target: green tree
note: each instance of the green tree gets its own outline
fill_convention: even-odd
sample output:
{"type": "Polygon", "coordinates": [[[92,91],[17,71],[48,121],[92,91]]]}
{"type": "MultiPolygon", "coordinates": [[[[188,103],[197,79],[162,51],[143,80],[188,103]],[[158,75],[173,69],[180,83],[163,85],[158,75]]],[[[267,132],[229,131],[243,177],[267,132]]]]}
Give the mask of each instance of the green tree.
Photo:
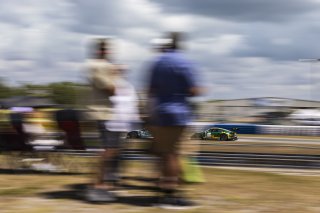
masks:
{"type": "Polygon", "coordinates": [[[5,84],[1,78],[0,81],[0,99],[5,98],[7,98],[11,96],[11,91],[10,87],[5,84]]]}
{"type": "Polygon", "coordinates": [[[57,83],[52,83],[48,85],[48,89],[49,89],[51,95],[50,96],[53,101],[58,104],[69,105],[74,106],[76,103],[77,97],[76,86],[74,83],[70,82],[61,82],[57,83]]]}

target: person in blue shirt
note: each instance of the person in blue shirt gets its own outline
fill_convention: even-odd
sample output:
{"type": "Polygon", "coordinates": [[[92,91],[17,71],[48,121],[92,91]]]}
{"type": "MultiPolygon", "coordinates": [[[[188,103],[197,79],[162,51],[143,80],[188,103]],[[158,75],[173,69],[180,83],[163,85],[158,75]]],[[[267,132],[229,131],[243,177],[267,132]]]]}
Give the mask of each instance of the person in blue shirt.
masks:
{"type": "Polygon", "coordinates": [[[180,43],[182,34],[177,32],[171,32],[167,37],[168,41],[163,49],[163,53],[158,56],[152,65],[150,71],[150,79],[148,91],[149,97],[152,103],[149,107],[150,118],[149,123],[151,132],[154,137],[153,151],[160,157],[161,176],[159,186],[164,196],[160,198],[159,205],[165,206],[186,207],[193,205],[193,203],[177,195],[177,191],[179,183],[179,175],[180,171],[179,158],[179,146],[180,140],[187,125],[190,122],[192,115],[191,107],[187,100],[189,97],[198,95],[200,91],[199,87],[196,81],[196,75],[194,66],[181,51],[181,47],[180,43]]]}

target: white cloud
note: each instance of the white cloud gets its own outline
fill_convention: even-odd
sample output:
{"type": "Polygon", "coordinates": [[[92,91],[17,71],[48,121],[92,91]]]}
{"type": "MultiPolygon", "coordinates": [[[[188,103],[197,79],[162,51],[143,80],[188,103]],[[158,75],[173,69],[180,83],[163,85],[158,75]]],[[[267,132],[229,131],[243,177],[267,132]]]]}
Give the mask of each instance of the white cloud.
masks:
{"type": "Polygon", "coordinates": [[[121,61],[136,61],[140,62],[145,60],[145,58],[147,58],[149,54],[148,50],[144,47],[138,44],[131,41],[120,39],[118,39],[117,45],[116,43],[117,51],[116,49],[117,58],[121,61]]]}
{"type": "MultiPolygon", "coordinates": [[[[247,0],[242,0],[236,3],[230,0],[222,2],[212,0],[197,2],[174,0],[170,1],[136,0],[107,1],[93,0],[63,0],[49,1],[29,0],[22,4],[19,0],[2,1],[0,19],[0,77],[5,77],[12,82],[29,81],[35,83],[41,83],[53,81],[78,81],[83,71],[82,64],[85,59],[88,48],[86,38],[92,35],[114,35],[117,39],[117,62],[129,64],[131,70],[129,75],[136,85],[143,85],[145,65],[151,56],[149,42],[152,38],[161,36],[164,31],[174,30],[188,32],[190,38],[187,50],[190,57],[196,61],[201,71],[203,82],[211,88],[211,94],[216,98],[232,98],[270,96],[276,96],[300,98],[310,98],[308,90],[317,91],[320,87],[320,72],[317,71],[319,66],[313,63],[311,72],[309,63],[301,63],[296,60],[300,58],[320,58],[320,47],[316,46],[319,35],[319,11],[315,5],[320,5],[318,0],[309,0],[302,3],[296,0],[290,1],[291,5],[284,7],[288,2],[270,1],[260,4],[247,0]],[[235,4],[242,6],[236,9],[235,4]],[[215,8],[206,6],[215,5],[215,8]]],[[[320,95],[314,92],[312,97],[320,100],[320,95]]]]}
{"type": "Polygon", "coordinates": [[[207,52],[214,55],[225,55],[230,54],[234,50],[240,46],[244,45],[243,42],[243,35],[225,34],[224,35],[220,35],[216,37],[212,37],[199,39],[194,40],[192,44],[190,45],[190,49],[196,51],[201,52],[199,51],[206,52],[207,52]]]}
{"type": "Polygon", "coordinates": [[[179,31],[188,32],[192,30],[193,29],[192,20],[190,16],[184,15],[167,15],[162,17],[161,18],[161,27],[166,31],[179,31]]]}
{"type": "Polygon", "coordinates": [[[272,43],[276,45],[290,45],[292,42],[293,41],[289,38],[274,38],[273,40],[272,38],[272,43]]]}

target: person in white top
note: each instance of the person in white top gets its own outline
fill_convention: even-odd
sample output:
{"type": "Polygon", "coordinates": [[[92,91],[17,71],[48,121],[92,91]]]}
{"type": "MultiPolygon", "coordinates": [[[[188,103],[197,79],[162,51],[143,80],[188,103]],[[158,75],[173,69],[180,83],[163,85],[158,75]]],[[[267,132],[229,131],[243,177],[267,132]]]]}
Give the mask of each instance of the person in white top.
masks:
{"type": "MultiPolygon", "coordinates": [[[[114,96],[111,96],[110,99],[113,106],[111,113],[110,120],[106,122],[106,127],[109,131],[120,132],[129,132],[132,128],[131,126],[133,122],[139,122],[138,110],[137,106],[138,100],[135,89],[129,82],[122,78],[115,79],[115,89],[114,96]]],[[[121,72],[124,69],[120,68],[121,72]]]]}
{"type": "Polygon", "coordinates": [[[101,156],[94,184],[88,190],[86,195],[88,202],[104,202],[113,201],[117,198],[113,192],[115,188],[118,178],[119,160],[124,132],[129,131],[131,121],[138,119],[137,107],[137,99],[135,91],[132,85],[124,79],[122,75],[123,67],[121,66],[112,64],[108,59],[109,53],[108,45],[105,40],[101,39],[97,41],[97,42],[95,54],[96,58],[88,60],[89,77],[88,78],[92,88],[92,100],[88,107],[93,119],[98,121],[99,128],[104,149],[105,149],[101,156]]]}

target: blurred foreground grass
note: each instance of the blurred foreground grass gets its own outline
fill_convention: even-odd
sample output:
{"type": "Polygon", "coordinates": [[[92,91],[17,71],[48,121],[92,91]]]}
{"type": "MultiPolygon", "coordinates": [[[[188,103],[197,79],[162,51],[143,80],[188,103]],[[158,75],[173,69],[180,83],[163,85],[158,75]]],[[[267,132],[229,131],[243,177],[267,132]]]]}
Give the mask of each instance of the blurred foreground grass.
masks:
{"type": "MultiPolygon", "coordinates": [[[[69,174],[51,174],[47,173],[39,174],[25,173],[21,172],[15,173],[10,173],[5,170],[0,170],[0,213],[27,213],[75,212],[79,213],[86,212],[137,212],[146,213],[152,211],[155,213],[168,211],[151,206],[149,202],[151,198],[157,194],[153,189],[153,182],[148,180],[156,177],[155,167],[153,162],[127,162],[124,163],[124,171],[121,173],[126,177],[123,181],[124,188],[121,194],[124,198],[118,203],[96,205],[87,203],[83,199],[83,186],[90,182],[92,174],[79,174],[75,175],[69,174]]],[[[202,212],[206,213],[217,212],[221,213],[228,212],[230,213],[259,212],[295,213],[320,212],[320,176],[291,175],[277,174],[258,171],[244,171],[228,169],[208,168],[203,168],[207,182],[200,185],[187,185],[183,187],[188,196],[198,201],[202,205],[198,208],[193,210],[188,210],[185,212],[202,212]]],[[[91,170],[88,168],[83,168],[87,171],[91,170]]],[[[93,164],[81,164],[89,166],[93,164]]],[[[95,160],[91,158],[86,161],[95,160]]]]}

